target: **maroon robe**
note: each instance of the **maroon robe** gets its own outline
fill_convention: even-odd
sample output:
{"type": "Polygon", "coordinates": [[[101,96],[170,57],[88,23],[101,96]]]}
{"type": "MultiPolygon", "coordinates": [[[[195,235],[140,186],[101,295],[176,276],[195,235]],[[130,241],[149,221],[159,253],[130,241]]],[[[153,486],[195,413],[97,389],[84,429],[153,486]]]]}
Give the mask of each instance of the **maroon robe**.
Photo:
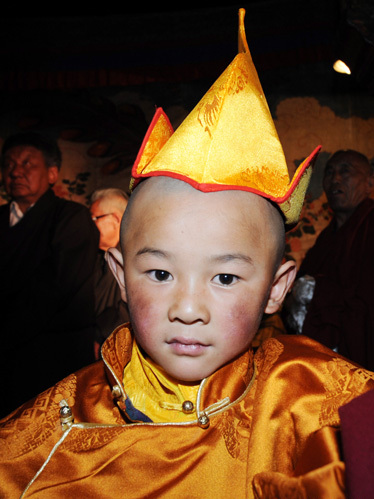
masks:
{"type": "Polygon", "coordinates": [[[344,459],[346,466],[346,483],[348,491],[347,496],[351,499],[356,499],[369,498],[373,496],[374,486],[374,427],[373,423],[374,403],[374,389],[358,397],[338,409],[341,420],[341,430],[344,459]]]}
{"type": "Polygon", "coordinates": [[[302,332],[331,348],[337,348],[340,353],[370,370],[374,370],[374,205],[374,200],[365,199],[343,226],[336,230],[334,219],[319,236],[315,244],[308,252],[300,268],[299,275],[312,275],[316,280],[315,292],[306,316],[302,332]]]}

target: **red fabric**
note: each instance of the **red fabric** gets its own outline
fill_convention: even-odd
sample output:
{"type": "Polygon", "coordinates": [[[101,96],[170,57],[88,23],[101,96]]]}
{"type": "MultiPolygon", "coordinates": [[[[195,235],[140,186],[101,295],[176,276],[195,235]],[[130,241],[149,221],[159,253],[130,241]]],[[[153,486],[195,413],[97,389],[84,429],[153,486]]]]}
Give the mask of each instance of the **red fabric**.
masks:
{"type": "Polygon", "coordinates": [[[303,333],[332,348],[338,347],[338,352],[368,369],[374,370],[374,295],[373,291],[374,281],[374,201],[367,198],[357,209],[344,225],[338,230],[334,231],[334,219],[330,224],[319,236],[314,246],[307,254],[300,268],[299,275],[310,275],[316,278],[315,292],[303,326],[303,333]]]}
{"type": "Polygon", "coordinates": [[[372,390],[356,398],[349,403],[339,409],[339,413],[341,420],[341,429],[344,454],[344,458],[346,465],[346,481],[349,499],[359,499],[373,497],[374,487],[374,427],[373,423],[374,405],[374,390],[372,390]]]}

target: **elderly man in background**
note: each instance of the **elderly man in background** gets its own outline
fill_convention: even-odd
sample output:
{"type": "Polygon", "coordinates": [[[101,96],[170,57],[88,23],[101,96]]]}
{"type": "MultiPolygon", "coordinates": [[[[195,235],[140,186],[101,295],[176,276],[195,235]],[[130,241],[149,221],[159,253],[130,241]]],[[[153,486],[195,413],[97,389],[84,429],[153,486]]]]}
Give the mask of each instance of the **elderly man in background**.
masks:
{"type": "Polygon", "coordinates": [[[0,207],[0,296],[1,318],[1,349],[0,358],[1,386],[0,391],[2,416],[6,414],[68,374],[94,360],[93,340],[94,330],[94,286],[93,275],[98,245],[98,233],[87,208],[80,204],[56,197],[51,187],[57,181],[61,162],[61,153],[55,141],[35,133],[21,133],[10,137],[3,143],[1,163],[2,179],[11,202],[0,207]]]}
{"type": "Polygon", "coordinates": [[[128,196],[124,191],[115,188],[99,189],[92,194],[90,207],[91,215],[100,233],[99,251],[95,273],[95,299],[96,321],[95,348],[97,358],[99,347],[112,331],[119,325],[128,322],[129,318],[128,314],[127,305],[122,301],[118,285],[112,273],[109,268],[105,258],[105,253],[110,247],[119,248],[120,226],[123,214],[127,206],[128,200],[128,196]]]}
{"type": "Polygon", "coordinates": [[[374,201],[369,197],[373,186],[373,177],[371,165],[365,156],[354,150],[341,151],[332,154],[326,165],[323,182],[323,187],[333,214],[333,219],[326,229],[321,232],[314,245],[308,252],[299,270],[300,279],[295,284],[293,296],[303,296],[307,311],[301,332],[317,340],[370,370],[374,369],[374,201]]]}

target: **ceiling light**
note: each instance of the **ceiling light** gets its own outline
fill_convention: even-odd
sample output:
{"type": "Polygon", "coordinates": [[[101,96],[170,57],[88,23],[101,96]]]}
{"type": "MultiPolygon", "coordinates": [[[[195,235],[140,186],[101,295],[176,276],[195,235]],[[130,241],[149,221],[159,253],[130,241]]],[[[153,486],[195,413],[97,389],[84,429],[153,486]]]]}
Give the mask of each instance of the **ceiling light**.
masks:
{"type": "Polygon", "coordinates": [[[351,71],[349,67],[341,60],[336,60],[333,65],[333,69],[337,72],[350,75],[351,73],[351,71]]]}

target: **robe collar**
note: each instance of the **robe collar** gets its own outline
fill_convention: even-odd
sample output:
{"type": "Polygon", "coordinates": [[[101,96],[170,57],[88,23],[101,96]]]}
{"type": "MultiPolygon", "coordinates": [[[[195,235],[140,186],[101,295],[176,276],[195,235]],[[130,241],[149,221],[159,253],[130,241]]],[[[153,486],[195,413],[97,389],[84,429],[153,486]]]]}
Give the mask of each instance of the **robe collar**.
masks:
{"type": "MultiPolygon", "coordinates": [[[[221,368],[210,376],[201,381],[194,410],[195,418],[192,422],[202,425],[209,424],[209,418],[224,411],[244,398],[254,382],[255,374],[252,348],[221,368]]],[[[119,407],[127,419],[133,422],[151,422],[143,419],[129,408],[129,401],[122,382],[124,369],[131,359],[133,343],[132,333],[128,325],[121,325],[113,332],[103,344],[101,352],[106,369],[113,396],[116,400],[119,407]]]]}

